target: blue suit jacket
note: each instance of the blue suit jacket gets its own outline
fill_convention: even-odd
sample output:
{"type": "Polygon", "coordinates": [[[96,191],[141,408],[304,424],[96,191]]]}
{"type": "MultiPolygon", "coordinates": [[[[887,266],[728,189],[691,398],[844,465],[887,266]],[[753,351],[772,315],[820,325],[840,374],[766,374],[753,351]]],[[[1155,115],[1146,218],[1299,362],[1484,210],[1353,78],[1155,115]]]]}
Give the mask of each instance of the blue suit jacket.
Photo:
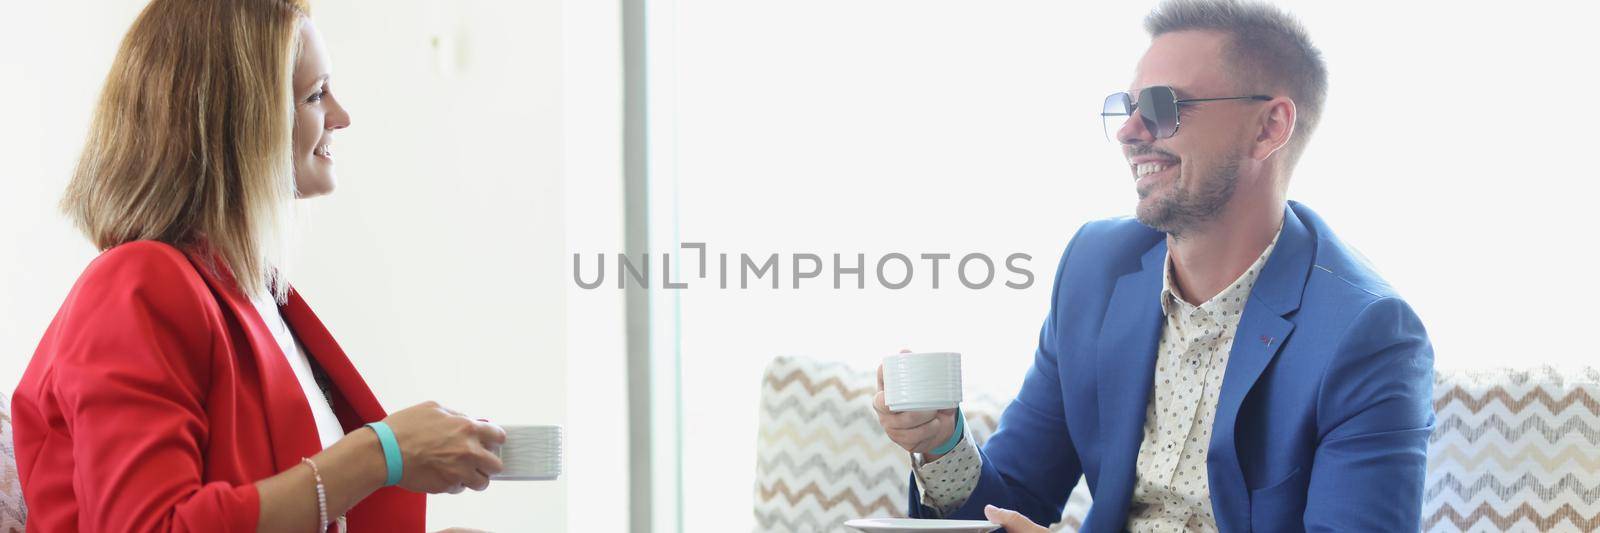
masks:
{"type": "MultiPolygon", "coordinates": [[[[1206,462],[1212,506],[1220,531],[1418,531],[1427,444],[1434,422],[1432,406],[1432,349],[1417,315],[1356,253],[1341,243],[1311,209],[1290,201],[1278,243],[1249,296],[1228,359],[1206,462]]],[[[1085,477],[1094,500],[1082,531],[1121,532],[1126,525],[1164,315],[1159,302],[1166,250],[1165,235],[1130,219],[1112,219],[1085,224],[1066,248],[1056,275],[1052,305],[1040,335],[1035,360],[1016,399],[1004,411],[995,434],[980,450],[983,460],[979,482],[968,502],[948,518],[982,519],[985,503],[1016,510],[1042,525],[1056,521],[1080,476],[1085,477]]],[[[912,517],[926,517],[913,476],[910,493],[912,517]]]]}

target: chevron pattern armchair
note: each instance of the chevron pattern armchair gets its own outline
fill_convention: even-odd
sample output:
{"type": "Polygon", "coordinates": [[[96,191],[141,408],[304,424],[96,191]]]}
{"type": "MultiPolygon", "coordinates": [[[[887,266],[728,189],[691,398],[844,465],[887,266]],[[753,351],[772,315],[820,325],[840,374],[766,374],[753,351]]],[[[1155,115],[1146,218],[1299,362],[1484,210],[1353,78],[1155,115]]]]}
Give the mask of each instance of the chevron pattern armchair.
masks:
{"type": "Polygon", "coordinates": [[[1593,368],[1564,371],[1544,368],[1470,372],[1437,372],[1434,405],[1439,424],[1431,435],[1423,514],[1426,531],[1600,531],[1600,370],[1593,368]]]}
{"type": "Polygon", "coordinates": [[[24,504],[16,462],[11,419],[8,401],[4,394],[0,394],[0,533],[22,533],[25,529],[27,510],[24,504]]]}
{"type": "MultiPolygon", "coordinates": [[[[1600,531],[1600,372],[1593,368],[1562,371],[1550,368],[1436,372],[1435,398],[1438,426],[1431,440],[1422,514],[1424,531],[1600,531]]],[[[854,368],[842,363],[798,357],[778,357],[769,364],[762,383],[754,509],[757,532],[800,532],[845,531],[843,521],[863,517],[904,517],[910,468],[908,456],[884,436],[870,408],[875,388],[873,369],[854,368]]],[[[979,444],[991,435],[1003,404],[996,394],[969,393],[962,407],[979,444]]],[[[1053,531],[1077,531],[1092,498],[1080,482],[1053,531]]]]}
{"type": "MultiPolygon", "coordinates": [[[[755,494],[756,532],[799,532],[850,531],[843,526],[844,521],[866,517],[904,517],[907,506],[907,484],[911,471],[908,455],[884,435],[870,406],[876,390],[875,369],[858,369],[839,362],[797,357],[778,357],[769,364],[762,382],[755,494]]],[[[981,444],[993,433],[1004,403],[993,395],[967,393],[961,407],[976,442],[981,444]]],[[[1081,483],[1072,495],[1061,521],[1051,527],[1057,531],[1077,531],[1090,503],[1088,492],[1081,483]]]]}

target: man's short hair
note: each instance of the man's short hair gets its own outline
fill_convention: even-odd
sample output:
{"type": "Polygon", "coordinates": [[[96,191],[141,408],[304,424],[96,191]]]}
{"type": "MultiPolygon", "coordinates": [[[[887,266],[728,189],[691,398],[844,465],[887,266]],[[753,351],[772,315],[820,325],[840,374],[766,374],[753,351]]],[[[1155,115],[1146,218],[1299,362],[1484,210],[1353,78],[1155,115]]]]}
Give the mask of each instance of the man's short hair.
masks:
{"type": "Polygon", "coordinates": [[[1277,7],[1255,1],[1223,0],[1166,0],[1145,18],[1144,25],[1152,38],[1168,33],[1189,30],[1217,31],[1229,35],[1223,51],[1242,91],[1284,90],[1295,103],[1297,114],[1294,137],[1289,144],[1289,162],[1291,166],[1299,159],[1319,121],[1327,94],[1327,71],[1321,53],[1312,43],[1305,29],[1296,19],[1277,7]]]}

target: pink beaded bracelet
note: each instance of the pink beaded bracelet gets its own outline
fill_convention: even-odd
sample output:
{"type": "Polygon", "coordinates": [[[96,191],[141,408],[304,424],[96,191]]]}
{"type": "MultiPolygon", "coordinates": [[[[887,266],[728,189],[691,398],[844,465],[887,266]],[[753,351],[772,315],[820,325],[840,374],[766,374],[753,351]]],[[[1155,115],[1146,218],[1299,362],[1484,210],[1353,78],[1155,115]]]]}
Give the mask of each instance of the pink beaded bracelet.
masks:
{"type": "MultiPolygon", "coordinates": [[[[318,503],[319,519],[319,532],[326,532],[330,522],[327,509],[325,485],[320,475],[320,471],[314,461],[309,458],[303,457],[302,462],[310,467],[314,477],[318,503]]],[[[346,525],[345,517],[341,516],[337,518],[335,531],[338,533],[343,533],[347,530],[346,525]]]]}

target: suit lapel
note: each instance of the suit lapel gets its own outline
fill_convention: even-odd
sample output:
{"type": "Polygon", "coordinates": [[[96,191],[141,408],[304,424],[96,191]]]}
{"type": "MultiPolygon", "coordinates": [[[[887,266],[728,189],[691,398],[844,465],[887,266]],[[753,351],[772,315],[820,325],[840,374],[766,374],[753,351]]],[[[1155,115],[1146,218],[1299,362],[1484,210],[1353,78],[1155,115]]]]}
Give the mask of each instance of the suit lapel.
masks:
{"type": "Polygon", "coordinates": [[[1159,300],[1167,247],[1164,238],[1142,256],[1140,270],[1121,276],[1116,283],[1097,342],[1097,396],[1101,410],[1099,419],[1104,457],[1099,468],[1093,513],[1089,519],[1096,527],[1087,529],[1120,529],[1125,521],[1135,478],[1135,467],[1142,438],[1163,316],[1159,300]]]}
{"type": "Polygon", "coordinates": [[[191,260],[223,305],[237,320],[246,339],[233,339],[233,343],[243,340],[253,354],[261,385],[261,400],[265,413],[274,464],[279,472],[300,464],[301,458],[312,456],[321,450],[311,411],[298,380],[276,340],[251,301],[240,291],[230,273],[205,267],[206,262],[192,255],[191,260]]]}
{"type": "Polygon", "coordinates": [[[1283,226],[1276,246],[1252,289],[1235,334],[1223,380],[1214,421],[1207,466],[1214,513],[1221,530],[1246,530],[1248,522],[1248,492],[1235,441],[1239,413],[1248,394],[1287,341],[1294,328],[1294,323],[1285,318],[1298,310],[1315,252],[1314,238],[1291,209],[1286,209],[1283,226]]]}
{"type": "MultiPolygon", "coordinates": [[[[287,302],[280,308],[286,321],[294,332],[310,358],[316,361],[332,381],[334,392],[332,400],[343,429],[348,433],[356,430],[366,423],[382,420],[386,413],[346,355],[325,326],[311,310],[298,291],[291,288],[287,302]]],[[[374,492],[345,514],[352,527],[367,531],[422,531],[425,523],[426,494],[386,486],[374,492]]]]}
{"type": "Polygon", "coordinates": [[[288,300],[282,309],[286,321],[296,334],[308,353],[328,375],[341,401],[350,408],[356,420],[345,420],[341,412],[341,420],[347,433],[368,422],[379,421],[386,417],[386,413],[346,355],[320,320],[311,310],[298,291],[291,289],[288,300]]]}
{"type": "MultiPolygon", "coordinates": [[[[276,341],[253,305],[237,288],[230,273],[209,268],[201,255],[191,254],[190,259],[222,304],[237,320],[254,357],[261,382],[261,399],[267,420],[269,445],[277,472],[299,465],[302,457],[310,457],[321,450],[314,419],[298,381],[276,341]]],[[[337,390],[336,412],[341,404],[353,412],[339,412],[345,431],[351,431],[362,423],[384,419],[384,412],[343,352],[297,292],[292,290],[288,302],[280,308],[286,321],[309,353],[328,374],[337,390]]],[[[421,531],[425,523],[426,495],[393,487],[385,487],[374,492],[345,514],[351,523],[364,531],[421,531]]]]}

